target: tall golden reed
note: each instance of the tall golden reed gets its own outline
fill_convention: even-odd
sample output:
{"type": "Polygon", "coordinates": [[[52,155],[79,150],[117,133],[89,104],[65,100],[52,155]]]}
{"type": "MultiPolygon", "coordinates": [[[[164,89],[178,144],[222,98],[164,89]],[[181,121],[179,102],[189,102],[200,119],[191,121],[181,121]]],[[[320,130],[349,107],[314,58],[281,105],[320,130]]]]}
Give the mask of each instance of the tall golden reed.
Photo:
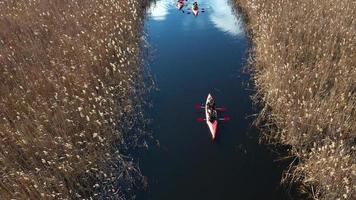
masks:
{"type": "Polygon", "coordinates": [[[0,199],[51,199],[102,198],[108,196],[119,200],[131,195],[140,173],[133,163],[122,155],[118,149],[123,142],[123,132],[133,127],[142,116],[139,110],[142,103],[140,96],[144,90],[142,69],[139,60],[142,23],[146,1],[132,0],[119,1],[115,0],[8,0],[0,2],[0,175],[0,199]]]}
{"type": "Polygon", "coordinates": [[[263,106],[259,119],[264,125],[273,124],[264,137],[271,142],[277,142],[293,146],[292,154],[297,156],[299,164],[285,174],[287,179],[294,181],[301,181],[310,188],[311,197],[318,199],[355,199],[356,171],[355,159],[356,121],[356,47],[356,19],[356,3],[352,0],[326,0],[322,1],[314,0],[236,0],[237,4],[246,12],[248,25],[253,43],[252,69],[257,91],[257,96],[263,106]]]}

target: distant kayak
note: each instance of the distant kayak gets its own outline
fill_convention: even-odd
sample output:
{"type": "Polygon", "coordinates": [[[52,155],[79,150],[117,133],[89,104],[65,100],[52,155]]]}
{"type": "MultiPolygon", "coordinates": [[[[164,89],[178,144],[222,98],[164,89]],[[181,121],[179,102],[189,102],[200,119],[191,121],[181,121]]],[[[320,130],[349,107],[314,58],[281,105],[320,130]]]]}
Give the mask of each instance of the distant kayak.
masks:
{"type": "Polygon", "coordinates": [[[177,8],[180,10],[183,8],[185,4],[184,5],[184,1],[178,1],[177,4],[177,8]]]}
{"type": "Polygon", "coordinates": [[[194,15],[197,16],[199,12],[199,9],[195,9],[195,7],[193,5],[192,8],[191,8],[194,15]]]}

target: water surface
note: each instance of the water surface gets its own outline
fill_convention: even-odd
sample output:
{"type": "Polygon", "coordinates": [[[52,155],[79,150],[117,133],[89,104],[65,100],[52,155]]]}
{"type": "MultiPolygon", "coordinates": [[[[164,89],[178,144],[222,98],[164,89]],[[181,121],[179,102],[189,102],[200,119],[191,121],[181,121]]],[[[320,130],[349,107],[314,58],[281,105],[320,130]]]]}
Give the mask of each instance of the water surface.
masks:
{"type": "Polygon", "coordinates": [[[189,9],[191,0],[182,12],[176,8],[174,0],[162,0],[152,4],[145,25],[151,52],[154,58],[149,63],[149,67],[156,80],[159,90],[153,94],[153,107],[150,112],[153,120],[152,128],[153,134],[159,142],[158,146],[150,145],[149,149],[140,157],[140,166],[143,173],[148,178],[149,190],[140,199],[164,200],[215,199],[287,199],[279,186],[282,170],[263,146],[258,144],[257,133],[251,126],[253,118],[249,117],[256,112],[250,99],[251,92],[248,87],[249,75],[243,72],[248,54],[249,44],[243,29],[243,24],[226,0],[204,0],[200,5],[205,11],[196,16],[191,15],[189,9]],[[230,116],[232,121],[225,123],[220,123],[216,142],[212,142],[206,123],[197,123],[196,118],[203,117],[203,112],[195,112],[194,105],[199,102],[204,102],[209,92],[216,98],[217,104],[228,108],[228,112],[220,113],[220,116],[230,116]]]}

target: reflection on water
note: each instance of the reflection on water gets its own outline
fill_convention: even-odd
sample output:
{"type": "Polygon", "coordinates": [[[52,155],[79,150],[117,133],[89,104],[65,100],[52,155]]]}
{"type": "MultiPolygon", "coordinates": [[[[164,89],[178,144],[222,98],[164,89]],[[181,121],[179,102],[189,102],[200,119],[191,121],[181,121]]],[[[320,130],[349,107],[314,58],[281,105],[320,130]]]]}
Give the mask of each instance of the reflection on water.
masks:
{"type": "MultiPolygon", "coordinates": [[[[215,27],[224,32],[226,32],[235,36],[240,36],[244,33],[243,30],[242,23],[240,19],[236,17],[236,15],[232,10],[229,4],[229,0],[205,0],[203,1],[198,1],[200,8],[204,8],[206,11],[205,13],[200,15],[199,17],[209,17],[210,21],[214,24],[215,27]]],[[[176,4],[177,0],[159,0],[153,4],[150,8],[148,12],[152,20],[161,21],[165,20],[169,10],[173,9],[177,9],[176,4]]],[[[190,0],[185,2],[186,6],[182,9],[186,11],[184,14],[182,11],[182,18],[190,11],[186,10],[191,7],[191,6],[194,1],[190,0]]]]}
{"type": "Polygon", "coordinates": [[[207,2],[209,2],[211,7],[212,7],[212,12],[210,16],[211,21],[212,21],[217,28],[225,32],[227,32],[235,36],[243,34],[243,32],[241,20],[236,18],[227,1],[208,0],[207,2]]]}
{"type": "Polygon", "coordinates": [[[161,21],[165,20],[167,14],[169,9],[172,9],[172,5],[171,7],[173,1],[171,0],[160,0],[158,1],[153,3],[148,11],[148,12],[150,16],[153,20],[161,21]]]}

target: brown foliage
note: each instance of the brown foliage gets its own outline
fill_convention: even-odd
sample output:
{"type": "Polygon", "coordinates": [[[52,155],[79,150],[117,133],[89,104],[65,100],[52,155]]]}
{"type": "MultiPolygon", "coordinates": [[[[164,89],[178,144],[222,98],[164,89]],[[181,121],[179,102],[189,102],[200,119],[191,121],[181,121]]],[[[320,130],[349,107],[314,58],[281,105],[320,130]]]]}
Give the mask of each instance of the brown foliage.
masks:
{"type": "Polygon", "coordinates": [[[356,69],[355,65],[356,25],[356,3],[351,0],[328,0],[322,1],[300,0],[291,1],[283,0],[272,0],[268,1],[258,0],[249,1],[245,0],[235,0],[246,11],[248,18],[248,25],[254,42],[252,63],[258,99],[264,106],[259,119],[265,123],[276,125],[278,128],[265,135],[268,140],[293,146],[293,154],[298,156],[300,162],[294,169],[286,174],[291,180],[298,180],[308,185],[313,185],[312,196],[318,199],[355,199],[356,168],[355,163],[356,107],[356,69]]]}
{"type": "Polygon", "coordinates": [[[141,104],[139,97],[142,91],[142,70],[138,59],[141,27],[146,1],[129,0],[125,1],[101,0],[57,0],[53,1],[41,0],[23,1],[8,0],[0,2],[0,154],[0,198],[35,199],[45,198],[62,199],[95,196],[99,194],[123,199],[125,193],[118,182],[125,179],[126,188],[133,188],[134,181],[131,176],[139,173],[132,163],[123,158],[116,146],[122,139],[123,128],[130,129],[141,115],[135,112],[141,104]]]}

